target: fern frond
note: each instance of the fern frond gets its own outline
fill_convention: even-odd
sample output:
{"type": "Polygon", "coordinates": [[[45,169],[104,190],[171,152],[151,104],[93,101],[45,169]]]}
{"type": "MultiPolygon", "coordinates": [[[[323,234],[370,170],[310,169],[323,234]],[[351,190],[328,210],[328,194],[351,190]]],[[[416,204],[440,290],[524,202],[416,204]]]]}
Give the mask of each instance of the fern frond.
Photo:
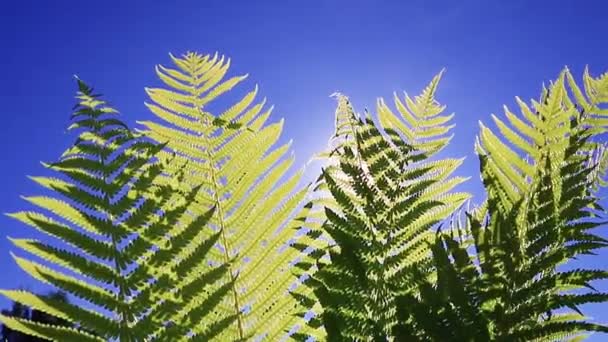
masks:
{"type": "Polygon", "coordinates": [[[379,99],[377,103],[377,109],[379,121],[382,127],[390,136],[395,137],[394,141],[400,141],[399,137],[404,138],[408,145],[419,153],[423,154],[422,158],[427,158],[432,156],[437,153],[446,146],[452,138],[452,136],[444,136],[455,126],[446,124],[453,118],[454,114],[446,115],[442,114],[446,107],[438,103],[435,98],[435,94],[444,71],[443,70],[435,76],[421,94],[412,98],[406,93],[402,101],[395,92],[394,97],[394,102],[400,116],[395,115],[387,105],[383,99],[379,99]]]}
{"type": "MultiPolygon", "coordinates": [[[[603,81],[606,77],[592,78],[586,69],[583,79],[585,86],[584,92],[578,87],[570,71],[565,68],[551,87],[545,90],[541,103],[532,100],[532,108],[517,97],[517,101],[524,118],[519,118],[505,106],[504,110],[507,118],[507,123],[493,115],[495,122],[505,141],[494,134],[492,130],[481,124],[481,133],[476,146],[477,153],[488,156],[487,165],[483,172],[497,178],[497,188],[488,190],[503,198],[503,206],[509,207],[525,196],[526,191],[533,182],[539,168],[544,168],[544,157],[551,154],[554,179],[560,177],[557,170],[564,161],[565,150],[568,145],[568,138],[584,130],[593,138],[605,132],[608,128],[607,111],[601,107],[606,103],[606,98],[597,94],[604,94],[608,88],[607,82],[603,81]]],[[[602,147],[590,139],[585,145],[580,147],[577,153],[590,159],[597,157],[598,153],[594,156],[593,151],[599,151],[602,147]]]]}
{"type": "MultiPolygon", "coordinates": [[[[311,331],[317,332],[316,327],[323,326],[328,340],[391,340],[395,338],[396,312],[396,295],[407,290],[403,285],[416,277],[430,278],[430,250],[426,243],[433,237],[432,228],[457,208],[468,198],[467,194],[450,193],[463,179],[450,176],[462,160],[429,161],[426,152],[435,153],[440,143],[428,139],[445,133],[443,129],[431,128],[449,121],[436,117],[442,108],[434,102],[433,96],[438,78],[415,101],[409,101],[413,111],[421,117],[414,129],[398,132],[394,129],[401,120],[380,104],[378,109],[386,134],[382,133],[369,116],[362,118],[356,115],[346,97],[338,96],[337,122],[347,122],[340,127],[349,127],[348,131],[337,130],[336,136],[342,137],[333,148],[333,165],[323,170],[323,178],[317,187],[325,207],[325,215],[316,215],[310,221],[321,224],[310,230],[317,238],[327,233],[334,245],[324,250],[313,249],[298,266],[308,277],[303,284],[312,289],[323,310],[310,322],[311,331]],[[329,200],[322,197],[324,190],[330,194],[329,200]],[[323,261],[327,252],[329,259],[323,261]]],[[[411,122],[416,118],[407,111],[402,117],[411,122]]],[[[301,301],[310,302],[310,297],[303,296],[301,301]]]]}
{"type": "MultiPolygon", "coordinates": [[[[588,303],[602,303],[608,300],[608,295],[595,291],[591,283],[608,277],[607,270],[576,269],[564,271],[559,267],[580,254],[588,254],[607,246],[607,240],[591,232],[601,224],[593,213],[598,210],[596,192],[601,183],[597,175],[602,172],[601,148],[591,140],[606,129],[591,119],[600,112],[594,91],[587,91],[587,97],[571,82],[578,108],[568,97],[564,83],[570,76],[567,69],[552,86],[544,89],[540,102],[533,102],[536,115],[523,102],[519,102],[528,124],[507,111],[507,117],[518,133],[496,118],[497,125],[509,143],[521,150],[517,153],[482,124],[478,148],[482,176],[488,197],[480,212],[468,214],[468,224],[458,224],[449,231],[439,233],[433,248],[433,263],[437,271],[437,285],[427,282],[418,282],[420,297],[405,294],[398,298],[400,304],[397,330],[406,336],[421,332],[408,329],[410,322],[422,329],[424,335],[437,339],[486,341],[541,340],[579,340],[587,331],[607,332],[606,326],[590,322],[583,317],[579,306],[588,303]],[[520,156],[526,152],[527,160],[520,156]]],[[[586,84],[592,84],[591,78],[586,78],[586,84]]]]}
{"type": "MultiPolygon", "coordinates": [[[[28,239],[10,239],[16,247],[43,260],[45,264],[14,255],[16,262],[24,271],[40,281],[47,283],[88,302],[88,308],[82,307],[20,291],[0,291],[4,296],[40,311],[66,320],[78,328],[54,327],[3,316],[0,320],[10,328],[36,336],[56,340],[102,340],[141,341],[157,336],[170,322],[168,317],[182,309],[186,301],[194,295],[204,298],[213,294],[201,292],[187,292],[184,285],[167,294],[167,286],[179,278],[185,281],[199,276],[199,270],[192,266],[189,258],[175,259],[198,231],[208,223],[211,214],[195,217],[189,226],[178,226],[179,219],[189,215],[188,210],[199,188],[195,188],[189,192],[181,192],[172,185],[178,179],[159,185],[157,179],[162,175],[163,167],[155,158],[164,145],[155,145],[131,132],[120,120],[106,117],[118,113],[102,100],[83,81],[79,80],[78,105],[75,110],[70,130],[81,130],[77,140],[62,156],[58,162],[47,165],[58,177],[31,177],[35,182],[51,191],[52,195],[25,197],[31,204],[37,207],[36,211],[24,211],[8,215],[56,239],[50,243],[28,239]]],[[[207,247],[187,252],[196,258],[204,258],[211,248],[208,242],[207,247]]],[[[215,278],[203,277],[205,286],[212,286],[215,278]]],[[[213,272],[225,273],[225,267],[217,267],[213,272]]]]}
{"type": "MultiPolygon", "coordinates": [[[[282,130],[283,121],[266,125],[272,109],[264,109],[265,101],[256,100],[258,90],[257,86],[223,112],[215,115],[208,109],[219,98],[242,82],[248,76],[238,76],[225,79],[231,61],[223,57],[188,53],[181,57],[170,56],[176,67],[157,67],[157,74],[167,87],[146,89],[151,100],[147,107],[161,119],[162,123],[148,121],[140,123],[145,127],[144,134],[157,142],[167,141],[166,148],[158,154],[159,160],[168,160],[175,155],[177,159],[187,161],[183,179],[179,184],[181,191],[189,191],[194,186],[202,184],[195,198],[199,205],[189,210],[200,214],[214,207],[214,213],[209,219],[208,228],[199,230],[192,238],[197,242],[218,234],[217,246],[210,249],[206,258],[192,259],[194,269],[205,269],[207,263],[226,265],[226,271],[218,280],[217,285],[204,291],[227,291],[228,296],[218,302],[218,308],[212,311],[202,308],[200,301],[192,304],[175,316],[174,320],[190,317],[195,336],[203,336],[213,330],[215,338],[225,340],[241,340],[254,337],[275,340],[285,335],[300,319],[295,315],[301,309],[288,291],[293,280],[288,268],[297,256],[297,251],[285,247],[293,236],[293,228],[290,219],[295,209],[304,199],[307,191],[296,189],[301,173],[285,178],[290,172],[293,157],[288,155],[289,144],[274,148],[282,130]],[[223,323],[212,327],[205,324],[209,319],[223,323]],[[197,312],[196,320],[189,312],[197,312]]],[[[179,167],[170,167],[164,170],[170,175],[182,172],[179,167]]],[[[187,225],[192,219],[185,216],[178,221],[178,225],[187,225]]],[[[162,336],[173,336],[176,326],[162,336]]],[[[193,290],[197,280],[193,277],[190,285],[193,290]]],[[[178,259],[185,257],[182,252],[178,252],[178,259]]],[[[192,247],[186,245],[184,251],[192,247]]]]}

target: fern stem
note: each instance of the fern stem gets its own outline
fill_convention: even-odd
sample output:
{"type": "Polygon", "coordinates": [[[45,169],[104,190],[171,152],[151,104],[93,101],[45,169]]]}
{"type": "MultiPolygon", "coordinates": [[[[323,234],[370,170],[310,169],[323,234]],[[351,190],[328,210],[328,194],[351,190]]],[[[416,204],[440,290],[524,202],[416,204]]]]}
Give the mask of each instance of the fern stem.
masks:
{"type": "MultiPolygon", "coordinates": [[[[233,296],[235,313],[237,321],[238,333],[238,340],[241,341],[245,340],[243,321],[241,313],[240,306],[236,284],[236,277],[230,264],[231,259],[229,252],[230,248],[228,242],[225,232],[226,228],[224,220],[224,215],[221,200],[218,195],[219,191],[219,187],[215,168],[213,166],[209,168],[213,195],[213,201],[215,205],[219,222],[220,238],[223,248],[224,263],[226,264],[231,283],[231,291],[233,296]]],[[[207,159],[210,164],[212,164],[214,160],[210,147],[211,143],[209,137],[204,130],[208,125],[208,121],[204,118],[204,114],[201,110],[202,106],[199,99],[195,93],[191,90],[190,94],[194,101],[197,113],[199,114],[202,120],[203,132],[201,135],[205,142],[207,159]]],[[[195,89],[197,82],[196,75],[195,78],[195,82],[191,83],[192,89],[195,89]]],[[[195,75],[194,70],[191,70],[191,74],[195,75]]]]}
{"type": "MultiPolygon", "coordinates": [[[[223,210],[219,196],[218,197],[219,186],[217,182],[217,176],[215,172],[215,168],[211,167],[210,172],[213,196],[213,200],[215,204],[218,216],[221,242],[224,248],[224,261],[227,265],[230,278],[232,283],[231,290],[233,296],[235,313],[237,318],[237,322],[239,334],[239,340],[244,340],[244,330],[237,289],[236,288],[236,278],[230,265],[230,258],[228,241],[225,232],[225,223],[223,217],[223,210]]],[[[208,148],[207,152],[208,162],[213,162],[212,154],[208,148]]],[[[208,142],[208,138],[205,134],[205,138],[208,142]]],[[[197,111],[199,108],[197,105],[197,111]]]]}
{"type": "Polygon", "coordinates": [[[228,242],[225,233],[225,224],[223,218],[223,212],[220,200],[217,194],[218,187],[216,181],[216,177],[215,172],[211,172],[212,183],[214,187],[214,195],[213,195],[219,217],[220,227],[221,240],[224,247],[224,261],[228,266],[228,271],[232,284],[231,288],[233,296],[234,303],[234,307],[237,318],[237,322],[239,334],[239,340],[244,340],[244,331],[242,317],[240,309],[240,305],[237,291],[236,286],[236,278],[230,265],[230,259],[228,242]]]}
{"type": "MultiPolygon", "coordinates": [[[[120,305],[118,309],[119,323],[119,333],[118,340],[122,342],[128,341],[129,317],[128,306],[124,305],[126,301],[127,294],[127,290],[125,286],[125,283],[121,277],[122,273],[122,269],[120,263],[118,246],[119,242],[115,233],[111,233],[111,240],[112,248],[116,253],[113,257],[114,270],[116,273],[115,285],[118,289],[118,301],[120,305]]],[[[107,184],[108,176],[107,170],[105,169],[106,163],[106,159],[104,154],[101,154],[100,161],[104,168],[102,175],[102,180],[104,184],[107,184]]],[[[111,200],[108,192],[104,191],[103,197],[106,205],[110,207],[110,202],[111,200]]],[[[114,215],[110,212],[106,213],[108,219],[113,226],[115,220],[114,215]]],[[[100,128],[95,126],[94,133],[99,133],[100,128]]]]}

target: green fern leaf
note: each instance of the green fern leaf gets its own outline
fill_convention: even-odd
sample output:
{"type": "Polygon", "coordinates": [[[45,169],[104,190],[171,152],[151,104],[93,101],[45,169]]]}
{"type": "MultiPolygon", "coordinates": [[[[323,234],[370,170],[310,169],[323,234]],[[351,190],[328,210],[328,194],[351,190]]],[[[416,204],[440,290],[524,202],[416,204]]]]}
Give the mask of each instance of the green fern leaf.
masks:
{"type": "MultiPolygon", "coordinates": [[[[224,79],[231,61],[223,57],[188,53],[180,58],[171,56],[176,68],[158,67],[156,72],[168,89],[152,88],[147,90],[151,100],[146,106],[164,122],[140,122],[145,128],[145,135],[158,142],[167,141],[167,147],[157,155],[160,160],[176,159],[187,163],[185,167],[169,165],[165,170],[170,175],[183,172],[184,176],[178,187],[186,192],[205,180],[195,198],[200,205],[190,210],[199,214],[214,206],[215,212],[210,218],[208,228],[198,231],[193,239],[202,240],[219,233],[217,247],[210,249],[207,257],[191,261],[203,270],[206,263],[226,264],[227,269],[213,289],[221,292],[228,291],[228,295],[219,302],[216,310],[209,310],[200,303],[187,306],[175,319],[187,318],[190,312],[197,312],[201,320],[193,320],[192,332],[197,336],[213,336],[220,340],[241,340],[254,337],[274,340],[284,336],[300,319],[295,315],[300,309],[297,301],[288,293],[294,280],[288,268],[298,254],[295,250],[283,248],[292,237],[294,227],[289,221],[295,209],[305,197],[306,190],[296,190],[301,171],[285,180],[294,158],[287,155],[289,144],[274,148],[282,130],[283,121],[265,125],[272,109],[264,110],[265,100],[256,103],[257,87],[221,114],[215,115],[208,109],[217,99],[241,83],[247,76],[240,76],[224,79]],[[225,323],[205,328],[203,314],[213,321],[225,323]],[[235,323],[228,323],[232,317],[235,323]]],[[[180,219],[179,224],[188,224],[191,219],[186,216],[180,219]]],[[[178,253],[178,259],[184,257],[183,253],[178,253]]]]}
{"type": "MultiPolygon", "coordinates": [[[[13,255],[18,265],[33,277],[89,302],[83,307],[21,291],[0,290],[4,296],[40,311],[69,321],[79,328],[57,327],[1,316],[0,321],[12,329],[36,336],[56,340],[102,340],[141,341],[161,336],[173,314],[178,314],[192,296],[203,299],[219,295],[210,291],[204,292],[199,289],[211,286],[220,276],[200,277],[200,269],[193,266],[190,258],[205,258],[215,240],[199,244],[196,250],[188,252],[188,258],[175,259],[200,229],[206,225],[214,211],[195,217],[191,225],[183,226],[176,224],[187,213],[199,187],[188,193],[178,191],[169,184],[158,185],[156,179],[163,173],[163,166],[154,160],[164,144],[155,145],[134,134],[118,119],[105,117],[117,114],[82,81],[78,80],[78,102],[70,130],[81,130],[77,140],[62,156],[60,161],[46,165],[62,177],[31,177],[34,181],[52,192],[50,196],[25,197],[38,210],[18,212],[10,216],[54,238],[54,243],[25,239],[10,239],[16,247],[43,260],[44,264],[13,255]],[[167,292],[169,285],[179,279],[186,281],[194,278],[205,282],[193,290],[183,287],[167,292]]],[[[220,266],[206,272],[226,274],[226,266],[220,266]]],[[[185,339],[188,332],[183,332],[175,339],[185,339]]],[[[208,309],[219,304],[210,302],[208,309]]]]}

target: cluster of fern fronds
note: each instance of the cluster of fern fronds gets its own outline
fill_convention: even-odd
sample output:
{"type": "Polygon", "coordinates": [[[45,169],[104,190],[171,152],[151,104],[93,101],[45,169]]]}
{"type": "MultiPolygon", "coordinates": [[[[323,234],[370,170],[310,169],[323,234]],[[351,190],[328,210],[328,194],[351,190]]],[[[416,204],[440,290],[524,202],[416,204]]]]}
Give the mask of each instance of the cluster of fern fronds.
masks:
{"type": "Polygon", "coordinates": [[[451,141],[452,118],[435,99],[441,73],[416,97],[394,95],[395,111],[380,98],[374,114],[358,115],[345,95],[337,94],[336,128],[327,151],[320,154],[326,165],[314,185],[300,186],[301,171],[293,172],[289,143],[278,147],[283,121],[269,123],[271,110],[257,96],[257,86],[219,113],[208,112],[209,105],[243,81],[247,76],[226,77],[231,61],[220,56],[189,53],[179,58],[171,56],[175,67],[157,67],[156,72],[166,87],[146,89],[151,101],[146,105],[158,120],[142,121],[138,130],[131,130],[94,90],[78,79],[77,103],[69,129],[79,132],[76,140],[56,162],[45,164],[53,176],[31,178],[46,189],[47,195],[25,197],[33,208],[9,215],[47,235],[43,240],[9,238],[20,251],[11,255],[21,268],[31,276],[79,299],[73,303],[20,290],[0,290],[5,297],[71,324],[60,326],[0,315],[0,320],[7,328],[42,338],[59,341],[243,341],[247,340],[356,341],[575,341],[592,332],[608,333],[608,327],[585,317],[579,306],[590,303],[608,303],[608,294],[594,290],[593,282],[608,278],[608,269],[567,268],[568,262],[608,246],[608,240],[596,232],[605,214],[597,196],[608,164],[608,156],[600,139],[608,128],[608,73],[596,78],[585,72],[581,90],[567,69],[530,105],[517,98],[520,116],[505,108],[506,121],[493,116],[500,135],[482,124],[476,147],[487,198],[477,207],[470,209],[470,195],[456,190],[467,178],[452,176],[464,159],[436,158],[451,141]]]}

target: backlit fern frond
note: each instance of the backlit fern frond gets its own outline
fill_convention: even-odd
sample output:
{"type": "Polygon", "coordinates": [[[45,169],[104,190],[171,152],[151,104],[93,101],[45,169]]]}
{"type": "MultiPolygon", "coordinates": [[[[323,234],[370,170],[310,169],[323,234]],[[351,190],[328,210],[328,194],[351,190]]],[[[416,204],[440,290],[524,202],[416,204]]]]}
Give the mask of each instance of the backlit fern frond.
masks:
{"type": "MultiPolygon", "coordinates": [[[[340,156],[347,148],[354,154],[356,158],[360,159],[356,138],[356,133],[358,128],[360,118],[354,109],[348,97],[340,93],[335,93],[330,96],[336,98],[338,103],[335,113],[335,128],[334,133],[330,139],[326,150],[317,156],[324,161],[324,172],[332,174],[335,181],[339,183],[347,180],[345,174],[339,169],[340,156]]],[[[328,191],[323,174],[321,175],[315,185],[314,189],[316,197],[314,202],[316,207],[320,207],[323,212],[323,207],[330,207],[336,211],[340,210],[328,191]]]]}
{"type": "MultiPolygon", "coordinates": [[[[589,216],[587,204],[597,200],[590,197],[562,209],[562,217],[569,220],[569,225],[560,230],[556,228],[556,220],[550,207],[555,204],[547,193],[553,191],[550,176],[545,175],[536,190],[532,192],[532,207],[525,207],[523,199],[506,213],[496,205],[497,198],[490,198],[488,204],[489,214],[485,223],[469,215],[471,232],[475,248],[474,252],[467,250],[468,245],[447,233],[439,233],[433,248],[433,258],[437,273],[437,282],[419,281],[420,297],[406,294],[397,297],[398,315],[402,320],[396,329],[399,338],[403,340],[413,339],[441,341],[556,341],[579,340],[587,332],[597,331],[608,333],[608,327],[586,320],[578,307],[583,304],[608,302],[608,293],[597,292],[592,286],[592,281],[608,279],[608,271],[600,269],[558,270],[557,266],[581,254],[586,254],[607,246],[608,241],[589,232],[601,224],[595,220],[579,220],[589,216]],[[517,234],[522,215],[527,218],[525,224],[529,233],[526,239],[520,239],[517,234]],[[412,317],[420,331],[411,329],[412,317]]],[[[577,169],[573,175],[581,182],[569,190],[570,194],[576,189],[582,194],[591,183],[587,177],[590,170],[579,160],[569,164],[570,170],[577,169]]]]}
{"type": "Polygon", "coordinates": [[[328,156],[333,156],[337,154],[346,147],[356,150],[356,142],[355,137],[359,116],[354,110],[349,98],[345,95],[337,92],[330,96],[336,99],[338,103],[335,112],[335,126],[334,133],[329,142],[328,150],[328,156]]]}
{"type": "MultiPolygon", "coordinates": [[[[60,161],[47,166],[62,177],[31,177],[35,182],[51,191],[53,195],[25,197],[37,210],[20,212],[8,215],[55,239],[56,244],[37,240],[10,238],[15,246],[45,261],[44,263],[13,255],[19,266],[37,280],[54,286],[83,300],[89,304],[79,306],[23,291],[1,290],[2,295],[38,310],[73,323],[76,328],[55,327],[16,318],[0,316],[0,320],[11,329],[56,341],[97,340],[143,341],[166,335],[178,340],[190,332],[181,330],[181,335],[168,334],[172,323],[168,318],[193,296],[207,299],[213,308],[213,297],[224,295],[219,293],[192,292],[190,288],[168,293],[167,285],[179,279],[192,277],[194,271],[190,258],[196,259],[204,257],[215,240],[209,240],[200,249],[190,252],[189,258],[178,260],[174,258],[193,234],[206,224],[210,214],[197,217],[190,226],[178,226],[177,221],[185,214],[196,192],[182,193],[170,185],[156,185],[156,179],[162,173],[163,165],[156,161],[156,155],[163,145],[155,145],[134,134],[115,116],[116,111],[110,107],[84,83],[79,80],[78,105],[72,117],[74,122],[69,128],[81,131],[75,144],[64,153],[60,161]]],[[[196,273],[197,278],[212,286],[217,275],[196,273]]],[[[225,273],[225,266],[216,268],[215,273],[225,273]]]]}
{"type": "MultiPolygon", "coordinates": [[[[445,160],[429,161],[424,153],[414,147],[419,141],[413,137],[414,146],[397,134],[383,135],[369,116],[362,119],[356,117],[351,106],[349,111],[354,121],[354,138],[352,143],[342,145],[337,151],[338,168],[324,171],[324,181],[336,206],[325,206],[325,216],[327,221],[322,228],[331,238],[336,246],[328,249],[329,262],[316,261],[318,270],[305,281],[305,285],[312,287],[323,309],[315,323],[324,327],[328,341],[349,341],[394,340],[393,328],[396,322],[396,308],[394,300],[397,293],[415,291],[406,284],[412,283],[410,277],[420,276],[426,279],[430,276],[430,251],[427,244],[433,237],[432,228],[456,209],[468,198],[467,194],[450,192],[453,188],[465,179],[450,176],[461,160],[445,160]],[[419,270],[420,274],[412,271],[419,270]]],[[[417,146],[424,148],[433,146],[431,153],[435,152],[438,145],[425,143],[417,146]]],[[[382,113],[385,119],[392,114],[381,107],[382,113]]],[[[396,116],[389,122],[398,122],[396,116]]],[[[429,96],[426,89],[422,96],[429,96]]],[[[320,258],[320,253],[313,256],[320,258]]]]}
{"type": "MultiPolygon", "coordinates": [[[[517,148],[518,152],[495,136],[489,129],[482,125],[477,148],[484,165],[481,171],[489,198],[494,198],[496,209],[508,214],[513,204],[521,201],[521,206],[527,208],[542,208],[542,215],[536,218],[537,222],[529,222],[524,210],[520,211],[520,223],[516,226],[522,258],[531,262],[528,258],[537,258],[537,253],[547,246],[537,240],[541,235],[545,238],[552,236],[560,239],[553,242],[560,249],[566,242],[564,234],[572,222],[587,217],[578,211],[580,202],[599,209],[597,201],[587,199],[603,184],[602,177],[606,170],[606,158],[603,145],[595,141],[608,127],[608,112],[604,109],[608,87],[605,75],[595,80],[586,70],[583,77],[585,94],[579,89],[567,68],[550,87],[543,89],[540,102],[532,101],[534,112],[522,101],[517,99],[525,121],[506,110],[506,114],[515,131],[494,116],[496,123],[508,142],[517,148]],[[538,251],[534,254],[524,249],[529,244],[537,244],[538,251]],[[536,198],[540,190],[544,197],[536,198]],[[551,191],[546,191],[546,186],[550,186],[551,191]],[[582,168],[589,171],[583,173],[582,168]]],[[[567,257],[555,264],[554,267],[571,259],[567,257]]]]}
{"type": "Polygon", "coordinates": [[[394,114],[382,98],[377,101],[377,108],[380,125],[398,145],[403,138],[415,150],[420,154],[422,159],[429,158],[446,146],[453,137],[446,135],[454,125],[447,125],[455,114],[442,114],[446,107],[435,100],[435,95],[440,80],[443,74],[443,70],[435,76],[421,94],[412,98],[406,94],[403,101],[394,93],[394,100],[399,116],[394,114]]]}
{"type": "MultiPolygon", "coordinates": [[[[438,163],[429,163],[428,159],[443,149],[451,140],[454,135],[447,135],[454,125],[449,123],[455,114],[444,115],[446,106],[437,102],[435,95],[444,72],[442,69],[431,81],[418,96],[411,97],[406,93],[403,100],[394,93],[394,102],[397,109],[397,116],[381,98],[377,102],[377,112],[380,125],[388,136],[390,143],[403,153],[410,155],[407,161],[408,166],[416,164],[429,168],[429,174],[435,174],[442,179],[446,177],[462,163],[463,159],[445,159],[438,163]]],[[[457,183],[462,182],[462,178],[455,178],[450,181],[457,183]]],[[[461,202],[456,200],[457,206],[460,206],[461,202]]]]}
{"type": "MultiPolygon", "coordinates": [[[[589,153],[598,146],[589,140],[605,128],[571,106],[571,111],[564,110],[568,102],[560,79],[544,96],[545,105],[541,105],[537,119],[552,127],[552,131],[543,131],[547,144],[538,146],[533,173],[529,175],[527,186],[513,192],[517,196],[509,197],[505,183],[507,179],[493,159],[499,158],[497,152],[480,154],[481,170],[488,195],[484,215],[469,215],[469,223],[462,232],[467,241],[473,240],[474,251],[468,250],[469,245],[451,231],[438,234],[433,250],[433,258],[437,273],[437,282],[419,282],[420,297],[404,294],[398,298],[398,315],[402,321],[396,326],[401,338],[410,338],[421,332],[410,330],[412,316],[426,337],[435,340],[502,341],[547,341],[578,340],[588,331],[608,332],[608,327],[590,322],[583,317],[578,306],[585,304],[608,302],[608,294],[596,291],[590,284],[594,281],[608,279],[608,272],[604,269],[582,269],[564,270],[558,267],[582,254],[592,254],[599,249],[608,246],[608,241],[592,231],[602,224],[594,217],[598,216],[596,192],[599,183],[596,175],[602,172],[601,156],[590,160],[589,153]],[[551,120],[561,120],[562,124],[556,124],[551,120]],[[573,311],[564,313],[565,308],[573,311]]],[[[486,134],[486,142],[490,141],[488,130],[482,127],[482,134],[486,134]]]]}
{"type": "MultiPolygon", "coordinates": [[[[583,77],[585,92],[580,90],[569,71],[565,69],[558,78],[548,89],[544,89],[540,102],[532,100],[532,108],[520,99],[516,99],[522,114],[521,119],[506,107],[504,109],[510,126],[497,117],[493,116],[495,122],[507,143],[504,142],[488,128],[482,124],[479,138],[476,147],[478,153],[488,156],[485,174],[492,174],[497,180],[497,186],[488,190],[500,196],[502,205],[508,208],[523,197],[533,182],[539,168],[544,168],[544,156],[551,155],[553,176],[556,181],[560,178],[558,169],[564,162],[564,156],[569,137],[584,129],[593,137],[605,132],[608,125],[608,109],[601,107],[608,102],[608,83],[606,74],[599,78],[592,78],[586,70],[583,77]]],[[[589,158],[602,147],[590,139],[578,152],[589,158]]]]}
{"type": "MultiPolygon", "coordinates": [[[[146,89],[152,101],[146,106],[164,122],[142,121],[147,136],[159,142],[168,141],[167,148],[159,153],[160,160],[172,158],[179,162],[165,169],[170,174],[185,172],[180,185],[185,192],[203,182],[196,198],[200,205],[191,211],[199,214],[215,207],[208,229],[199,231],[196,240],[217,234],[218,242],[211,250],[208,258],[197,261],[203,269],[208,264],[227,264],[228,270],[220,279],[221,287],[228,286],[230,295],[208,314],[219,320],[234,316],[237,320],[217,336],[221,340],[241,340],[249,338],[264,338],[273,341],[285,336],[300,319],[295,314],[300,311],[298,303],[288,292],[294,280],[289,268],[298,252],[285,246],[293,236],[294,227],[289,219],[306,194],[306,190],[296,190],[301,173],[297,172],[286,179],[293,161],[293,156],[287,156],[290,144],[274,147],[281,133],[283,121],[266,125],[271,109],[264,109],[265,100],[256,101],[257,87],[220,114],[210,113],[209,105],[244,80],[246,75],[224,79],[230,64],[224,57],[188,53],[180,58],[172,57],[175,68],[157,67],[157,75],[169,88],[146,89]]],[[[195,303],[189,309],[203,311],[208,308],[195,303]]],[[[198,332],[199,323],[193,320],[193,332],[198,332]]],[[[180,223],[188,224],[187,217],[180,223]]],[[[183,317],[189,316],[184,310],[183,317]]]]}
{"type": "Polygon", "coordinates": [[[360,123],[359,118],[347,96],[340,93],[331,94],[338,102],[335,113],[335,126],[334,133],[328,143],[327,149],[316,157],[324,162],[323,172],[316,181],[310,195],[311,199],[304,208],[300,216],[302,239],[291,246],[301,253],[299,260],[294,266],[294,274],[306,284],[295,289],[293,296],[309,310],[299,312],[301,317],[308,319],[307,324],[300,328],[298,332],[292,335],[293,340],[304,341],[311,337],[318,341],[327,339],[321,320],[322,307],[312,291],[308,283],[315,280],[311,278],[318,269],[318,265],[325,265],[329,259],[329,248],[336,248],[336,244],[323,228],[327,220],[324,208],[330,208],[335,212],[341,212],[340,206],[332,196],[325,180],[325,174],[331,174],[334,181],[348,188],[348,178],[340,168],[340,156],[347,148],[359,158],[356,140],[356,132],[360,123]]]}

